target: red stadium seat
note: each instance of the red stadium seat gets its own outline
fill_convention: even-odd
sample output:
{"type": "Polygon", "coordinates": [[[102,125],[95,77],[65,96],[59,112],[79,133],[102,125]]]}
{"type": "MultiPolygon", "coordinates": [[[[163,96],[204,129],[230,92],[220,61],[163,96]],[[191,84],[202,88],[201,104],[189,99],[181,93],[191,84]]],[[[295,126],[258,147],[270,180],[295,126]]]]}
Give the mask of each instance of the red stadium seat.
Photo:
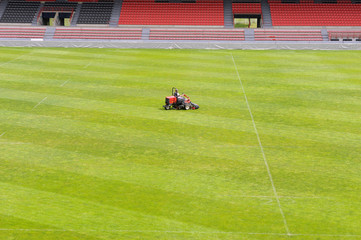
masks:
{"type": "Polygon", "coordinates": [[[321,30],[282,30],[272,29],[268,30],[264,29],[256,29],[255,32],[255,40],[258,41],[322,41],[323,39],[321,34],[321,30]]]}
{"type": "Polygon", "coordinates": [[[114,29],[108,28],[101,29],[87,28],[75,28],[77,29],[69,28],[57,28],[54,35],[54,39],[92,39],[115,40],[120,40],[127,39],[136,40],[140,40],[142,33],[142,29],[124,29],[112,28],[114,29]]]}
{"type": "Polygon", "coordinates": [[[361,26],[361,4],[353,4],[348,0],[338,0],[338,4],[332,3],[328,4],[320,3],[315,3],[309,0],[301,0],[299,4],[282,3],[278,0],[269,0],[273,26],[361,26]]]}
{"type": "Polygon", "coordinates": [[[37,28],[9,27],[0,27],[0,38],[23,38],[36,39],[40,39],[44,38],[45,33],[46,29],[44,28],[37,28]]]}
{"type": "Polygon", "coordinates": [[[261,4],[259,3],[232,3],[232,8],[233,14],[261,14],[262,12],[261,8],[261,4]]]}
{"type": "Polygon", "coordinates": [[[202,29],[150,29],[150,40],[201,40],[236,41],[244,41],[245,37],[244,36],[244,30],[242,29],[202,29]]]}
{"type": "Polygon", "coordinates": [[[223,1],[219,0],[197,0],[196,3],[170,3],[166,2],[162,3],[151,0],[124,0],[122,6],[119,22],[120,25],[199,25],[203,26],[207,25],[212,26],[224,26],[224,20],[223,1]]]}

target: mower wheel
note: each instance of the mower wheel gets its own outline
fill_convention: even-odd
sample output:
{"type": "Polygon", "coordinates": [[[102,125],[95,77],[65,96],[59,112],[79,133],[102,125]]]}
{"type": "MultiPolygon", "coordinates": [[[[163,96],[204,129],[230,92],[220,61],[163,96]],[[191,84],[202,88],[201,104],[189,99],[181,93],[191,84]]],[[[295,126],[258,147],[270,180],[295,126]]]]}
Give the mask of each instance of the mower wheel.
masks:
{"type": "Polygon", "coordinates": [[[189,110],[190,108],[190,106],[189,105],[185,105],[185,110],[189,110]]]}
{"type": "Polygon", "coordinates": [[[170,106],[168,105],[166,105],[164,106],[165,110],[169,110],[170,108],[170,106]]]}

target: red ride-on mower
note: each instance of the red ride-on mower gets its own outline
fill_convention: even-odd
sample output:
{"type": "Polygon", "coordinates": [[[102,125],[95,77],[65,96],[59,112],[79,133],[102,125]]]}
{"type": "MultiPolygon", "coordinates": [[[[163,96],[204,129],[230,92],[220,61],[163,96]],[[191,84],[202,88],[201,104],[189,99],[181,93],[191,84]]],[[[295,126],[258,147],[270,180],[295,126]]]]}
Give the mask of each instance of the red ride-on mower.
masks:
{"type": "Polygon", "coordinates": [[[173,87],[172,90],[172,96],[169,96],[165,98],[165,105],[163,106],[165,109],[166,110],[175,109],[179,110],[183,109],[188,110],[193,109],[198,109],[199,107],[200,106],[196,104],[191,102],[189,97],[187,95],[183,94],[181,95],[179,94],[177,89],[173,87]]]}

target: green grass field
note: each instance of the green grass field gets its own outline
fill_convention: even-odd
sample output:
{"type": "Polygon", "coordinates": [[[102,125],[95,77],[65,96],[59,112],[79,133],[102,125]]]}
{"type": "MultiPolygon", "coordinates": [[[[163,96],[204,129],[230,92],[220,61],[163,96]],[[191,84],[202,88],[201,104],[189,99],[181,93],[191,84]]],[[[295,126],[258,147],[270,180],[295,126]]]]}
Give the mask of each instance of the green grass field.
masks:
{"type": "Polygon", "coordinates": [[[84,49],[0,48],[0,239],[232,239],[322,239],[361,239],[361,54],[356,51],[244,51],[84,49]],[[200,109],[192,111],[165,111],[162,107],[173,86],[190,96],[192,101],[200,105],[200,109]],[[239,80],[232,55],[239,73],[239,80]],[[248,102],[242,90],[242,82],[248,102]]]}

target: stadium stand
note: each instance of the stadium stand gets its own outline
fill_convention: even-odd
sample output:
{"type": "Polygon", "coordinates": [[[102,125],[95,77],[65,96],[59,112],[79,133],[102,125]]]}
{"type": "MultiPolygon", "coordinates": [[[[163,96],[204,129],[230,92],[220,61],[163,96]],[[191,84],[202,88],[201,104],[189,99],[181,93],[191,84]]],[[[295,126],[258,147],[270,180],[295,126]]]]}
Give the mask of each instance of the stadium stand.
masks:
{"type": "Polygon", "coordinates": [[[232,3],[232,6],[233,14],[260,14],[262,13],[261,4],[259,3],[232,3]]]}
{"type": "Polygon", "coordinates": [[[361,26],[361,4],[352,4],[350,0],[340,0],[336,3],[314,3],[313,0],[301,0],[299,4],[281,3],[281,0],[269,0],[272,17],[273,26],[361,26]]]}
{"type": "Polygon", "coordinates": [[[122,5],[119,24],[124,25],[177,25],[222,26],[224,25],[224,20],[223,1],[219,0],[199,0],[195,2],[185,3],[156,2],[153,0],[124,0],[122,5]]]}
{"type": "Polygon", "coordinates": [[[113,6],[113,2],[98,2],[96,3],[83,3],[81,8],[79,17],[77,23],[80,24],[109,24],[109,22],[112,12],[113,6]]]}
{"type": "Polygon", "coordinates": [[[111,40],[126,40],[124,39],[133,40],[141,40],[142,30],[141,28],[133,29],[105,28],[101,29],[89,28],[56,28],[56,30],[53,38],[56,39],[94,39],[111,40]]]}
{"type": "Polygon", "coordinates": [[[39,7],[40,6],[40,2],[30,2],[22,0],[9,0],[9,1],[2,16],[0,20],[1,23],[32,23],[32,21],[36,15],[39,7]]]}
{"type": "MultiPolygon", "coordinates": [[[[75,23],[82,24],[109,24],[111,19],[122,25],[169,25],[164,29],[160,27],[132,28],[110,28],[71,28],[42,28],[4,27],[0,28],[0,38],[17,38],[21,39],[42,38],[47,41],[54,39],[108,40],[176,40],[225,41],[340,41],[361,41],[361,30],[349,28],[329,31],[325,28],[320,28],[312,30],[298,29],[268,29],[263,25],[262,29],[247,30],[239,29],[213,28],[208,26],[224,27],[225,5],[222,0],[199,0],[186,2],[182,0],[122,0],[113,1],[83,0],[81,4],[74,0],[63,1],[49,0],[42,1],[34,0],[5,0],[1,6],[2,15],[0,21],[3,25],[7,23],[23,23],[30,24],[40,17],[43,12],[55,11],[59,12],[64,11],[71,16],[77,10],[78,18],[71,19],[74,27],[75,23]],[[176,25],[187,26],[207,26],[202,28],[177,28],[176,25]],[[119,3],[119,8],[114,9],[115,3],[119,3]],[[169,24],[176,27],[171,28],[169,24]]],[[[316,0],[317,4],[312,0],[268,0],[272,15],[273,26],[361,26],[361,4],[356,4],[354,0],[316,0]],[[321,3],[325,1],[332,1],[335,3],[321,3]]],[[[228,10],[231,15],[262,15],[264,12],[262,7],[265,0],[234,0],[228,2],[228,10]]],[[[57,26],[63,23],[56,23],[57,26]]]]}
{"type": "Polygon", "coordinates": [[[288,30],[268,29],[255,29],[254,32],[256,41],[322,41],[323,39],[321,34],[321,30],[288,30]]]}
{"type": "Polygon", "coordinates": [[[0,27],[0,38],[19,38],[24,39],[22,38],[39,39],[44,38],[45,32],[45,28],[29,28],[11,27],[0,27]]]}
{"type": "Polygon", "coordinates": [[[242,41],[245,39],[244,34],[244,29],[221,30],[215,29],[204,30],[196,29],[191,30],[179,29],[151,29],[149,39],[152,40],[205,40],[228,41],[242,41]]]}

